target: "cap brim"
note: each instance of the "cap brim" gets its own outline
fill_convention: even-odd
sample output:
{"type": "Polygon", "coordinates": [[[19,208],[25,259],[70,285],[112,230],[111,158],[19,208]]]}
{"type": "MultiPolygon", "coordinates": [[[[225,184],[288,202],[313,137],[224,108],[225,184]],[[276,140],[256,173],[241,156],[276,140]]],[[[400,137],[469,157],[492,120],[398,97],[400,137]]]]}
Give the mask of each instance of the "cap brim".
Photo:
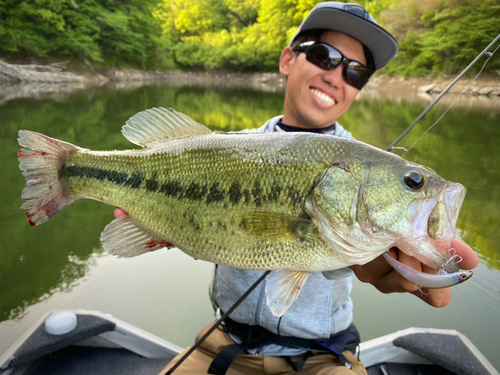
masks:
{"type": "Polygon", "coordinates": [[[322,7],[313,9],[302,24],[292,40],[300,33],[308,30],[317,29],[323,29],[341,32],[350,36],[356,39],[366,46],[371,52],[373,56],[376,69],[379,69],[384,66],[394,58],[398,51],[398,44],[395,38],[391,34],[381,27],[361,17],[343,10],[335,8],[322,7]]]}

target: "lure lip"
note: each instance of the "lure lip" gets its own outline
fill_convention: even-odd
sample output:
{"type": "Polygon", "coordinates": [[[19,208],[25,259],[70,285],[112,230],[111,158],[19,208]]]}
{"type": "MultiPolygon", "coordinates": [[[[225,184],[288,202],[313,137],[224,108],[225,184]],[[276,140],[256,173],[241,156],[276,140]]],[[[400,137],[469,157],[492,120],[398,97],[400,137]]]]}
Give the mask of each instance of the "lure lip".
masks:
{"type": "Polygon", "coordinates": [[[421,288],[434,289],[447,288],[461,283],[471,278],[474,273],[471,271],[459,270],[459,271],[452,273],[432,274],[418,271],[398,261],[390,256],[388,252],[383,253],[383,255],[386,260],[401,276],[417,285],[421,288]]]}

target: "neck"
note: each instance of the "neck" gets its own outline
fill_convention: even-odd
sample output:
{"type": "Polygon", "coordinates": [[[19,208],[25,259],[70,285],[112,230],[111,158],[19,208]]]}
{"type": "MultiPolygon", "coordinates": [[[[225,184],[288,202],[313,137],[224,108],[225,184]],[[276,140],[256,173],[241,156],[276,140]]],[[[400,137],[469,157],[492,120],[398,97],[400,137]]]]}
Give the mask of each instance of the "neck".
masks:
{"type": "Polygon", "coordinates": [[[321,128],[302,128],[294,126],[287,125],[283,123],[281,119],[280,119],[277,124],[280,128],[286,132],[300,132],[321,133],[325,133],[334,130],[336,126],[336,123],[333,124],[327,127],[321,128]]]}

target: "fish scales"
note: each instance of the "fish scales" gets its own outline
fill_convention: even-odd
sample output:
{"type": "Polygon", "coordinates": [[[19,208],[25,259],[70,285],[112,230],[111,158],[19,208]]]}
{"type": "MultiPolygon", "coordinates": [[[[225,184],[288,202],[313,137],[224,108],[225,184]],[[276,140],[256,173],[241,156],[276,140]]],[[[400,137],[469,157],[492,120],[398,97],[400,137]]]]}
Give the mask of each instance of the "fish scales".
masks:
{"type": "Polygon", "coordinates": [[[91,151],[29,131],[20,130],[18,156],[26,183],[22,196],[30,225],[41,224],[78,199],[85,198],[95,199],[124,209],[129,214],[118,217],[105,228],[101,236],[102,245],[109,253],[125,257],[131,257],[166,247],[176,246],[192,257],[231,267],[255,270],[275,270],[266,279],[266,301],[273,314],[281,317],[297,297],[312,272],[333,270],[351,265],[367,263],[395,246],[429,266],[452,275],[435,278],[392,264],[404,277],[429,287],[452,285],[468,279],[472,273],[460,273],[455,257],[440,252],[440,243],[452,240],[465,191],[462,185],[445,180],[430,169],[407,161],[395,155],[360,142],[343,138],[308,133],[224,134],[214,132],[186,116],[171,109],[154,108],[140,113],[128,120],[122,131],[125,137],[144,149],[120,151],[91,151]]]}
{"type": "Polygon", "coordinates": [[[345,142],[323,142],[323,137],[312,136],[304,143],[303,137],[251,136],[213,134],[207,136],[191,137],[168,142],[152,150],[101,152],[92,151],[74,152],[69,156],[63,169],[68,188],[73,195],[95,199],[123,208],[139,226],[146,228],[154,235],[175,244],[181,244],[182,249],[191,256],[230,266],[236,266],[249,269],[270,269],[279,268],[298,269],[324,267],[324,260],[312,262],[323,251],[325,257],[331,258],[329,247],[321,238],[317,230],[313,231],[300,243],[292,239],[277,246],[272,239],[260,238],[242,228],[244,213],[254,211],[277,212],[295,216],[303,214],[304,202],[318,179],[332,163],[332,156],[341,152],[346,147],[345,142]]]}

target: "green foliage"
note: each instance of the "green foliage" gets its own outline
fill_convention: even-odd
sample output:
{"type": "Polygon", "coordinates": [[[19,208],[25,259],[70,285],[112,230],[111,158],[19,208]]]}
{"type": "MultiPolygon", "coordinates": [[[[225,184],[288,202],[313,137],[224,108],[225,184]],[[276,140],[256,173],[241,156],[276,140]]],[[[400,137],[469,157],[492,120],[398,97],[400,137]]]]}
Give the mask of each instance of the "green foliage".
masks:
{"type": "Polygon", "coordinates": [[[57,58],[69,58],[92,64],[119,66],[121,65],[152,68],[163,67],[156,64],[166,63],[168,59],[158,58],[157,53],[164,51],[162,43],[168,44],[169,40],[161,37],[162,33],[161,27],[151,14],[156,1],[129,0],[125,1],[91,0],[84,1],[76,0],[2,0],[0,4],[0,53],[11,58],[24,59],[32,57],[57,58]]]}
{"type": "Polygon", "coordinates": [[[355,1],[352,1],[358,4],[363,6],[374,18],[378,20],[379,16],[380,13],[385,10],[393,6],[398,3],[399,3],[399,0],[359,0],[355,1]]]}
{"type": "Polygon", "coordinates": [[[277,71],[280,52],[288,42],[307,13],[319,1],[309,0],[199,0],[179,0],[175,2],[163,0],[153,14],[160,22],[165,33],[172,37],[175,44],[172,50],[177,64],[185,69],[206,70],[261,71],[277,71]]]}
{"type": "MultiPolygon", "coordinates": [[[[0,0],[0,53],[11,58],[26,59],[35,56],[49,59],[68,58],[94,65],[107,66],[127,66],[151,69],[214,70],[233,71],[277,71],[281,52],[296,32],[298,26],[319,0],[72,0],[0,0]]],[[[500,6],[496,0],[352,0],[364,7],[400,40],[400,52],[395,60],[384,69],[385,74],[410,76],[445,75],[459,72],[499,33],[500,6]]],[[[500,60],[494,58],[486,67],[485,73],[493,74],[500,66],[500,60]]]]}
{"type": "MultiPolygon", "coordinates": [[[[465,68],[499,33],[500,15],[500,6],[497,0],[444,0],[429,2],[421,2],[417,0],[413,0],[404,4],[397,4],[381,15],[388,22],[394,34],[400,41],[400,52],[394,62],[385,69],[390,74],[398,73],[407,77],[428,75],[439,76],[456,73],[465,68]],[[411,22],[389,22],[395,19],[407,20],[410,16],[411,22]]],[[[491,60],[484,70],[486,74],[492,74],[495,70],[500,68],[499,58],[491,60]]],[[[481,68],[482,64],[477,64],[475,68],[476,73],[481,68]]]]}

